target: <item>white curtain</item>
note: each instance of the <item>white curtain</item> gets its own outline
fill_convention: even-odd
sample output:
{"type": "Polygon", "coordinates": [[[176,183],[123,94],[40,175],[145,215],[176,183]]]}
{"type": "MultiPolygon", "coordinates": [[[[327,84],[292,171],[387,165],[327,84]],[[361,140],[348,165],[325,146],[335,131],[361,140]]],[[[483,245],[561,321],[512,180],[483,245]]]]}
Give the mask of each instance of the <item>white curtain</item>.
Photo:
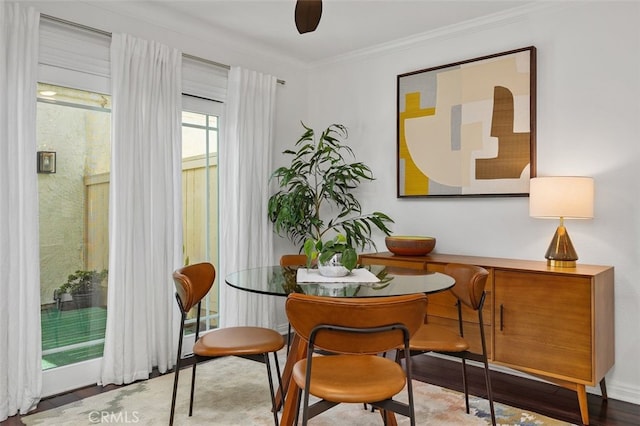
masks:
{"type": "Polygon", "coordinates": [[[139,39],[127,35],[113,34],[111,47],[112,115],[112,153],[110,195],[108,312],[101,380],[102,385],[129,383],[139,379],[146,379],[155,365],[162,374],[172,367],[177,350],[177,310],[171,273],[181,265],[182,247],[181,180],[181,52],[158,43],[139,39]]]}
{"type": "Polygon", "coordinates": [[[219,149],[220,249],[220,260],[218,280],[220,291],[220,323],[222,327],[238,325],[251,325],[275,327],[276,303],[274,296],[264,296],[235,289],[225,284],[224,279],[227,274],[245,268],[273,264],[272,230],[267,214],[267,206],[269,195],[269,177],[272,172],[271,163],[275,115],[276,77],[232,66],[229,76],[225,121],[226,127],[219,149]]]}
{"type": "Polygon", "coordinates": [[[25,414],[39,402],[42,385],[41,356],[38,197],[36,165],[36,102],[39,14],[31,8],[26,8],[14,3],[0,2],[0,267],[3,276],[0,282],[0,421],[18,413],[25,414]]]}

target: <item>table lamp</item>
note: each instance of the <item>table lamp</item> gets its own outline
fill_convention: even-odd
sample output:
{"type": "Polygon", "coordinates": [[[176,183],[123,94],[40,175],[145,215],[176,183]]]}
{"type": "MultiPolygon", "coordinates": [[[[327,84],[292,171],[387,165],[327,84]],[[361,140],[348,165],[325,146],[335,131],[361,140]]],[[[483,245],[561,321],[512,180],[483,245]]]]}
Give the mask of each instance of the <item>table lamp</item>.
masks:
{"type": "Polygon", "coordinates": [[[594,183],[591,177],[533,177],[530,182],[529,204],[531,217],[542,218],[559,218],[559,225],[545,255],[548,266],[570,268],[575,267],[578,257],[564,225],[564,219],[586,219],[593,218],[594,200],[594,183]]]}

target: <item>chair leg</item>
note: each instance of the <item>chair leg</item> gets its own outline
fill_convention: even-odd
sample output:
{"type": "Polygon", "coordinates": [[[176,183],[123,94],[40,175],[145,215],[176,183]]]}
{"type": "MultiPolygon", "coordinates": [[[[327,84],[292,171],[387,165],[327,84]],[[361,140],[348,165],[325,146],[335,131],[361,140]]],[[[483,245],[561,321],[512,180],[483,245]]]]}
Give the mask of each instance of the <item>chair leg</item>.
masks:
{"type": "Polygon", "coordinates": [[[196,357],[194,360],[192,371],[191,388],[190,395],[189,416],[190,418],[192,415],[193,408],[194,394],[195,382],[196,372],[196,368],[198,359],[196,357]]]}
{"type": "Polygon", "coordinates": [[[169,426],[172,426],[173,424],[175,410],[175,406],[177,394],[177,389],[179,376],[180,366],[180,353],[179,353],[177,362],[176,362],[174,378],[173,390],[170,415],[169,426]]]}
{"type": "MultiPolygon", "coordinates": [[[[279,388],[280,395],[284,395],[284,391],[282,383],[282,378],[280,369],[279,364],[278,356],[276,352],[273,353],[275,363],[277,376],[279,388]]],[[[274,397],[274,403],[276,402],[274,397]]],[[[277,405],[276,403],[276,407],[277,409],[277,405]]]]}
{"type": "Polygon", "coordinates": [[[462,360],[462,365],[463,387],[465,399],[466,413],[468,414],[470,413],[469,398],[468,387],[467,376],[466,365],[466,361],[464,357],[462,357],[461,362],[462,360]]]}
{"type": "Polygon", "coordinates": [[[182,357],[182,348],[184,328],[184,324],[185,316],[184,312],[182,313],[179,337],[177,355],[176,363],[172,398],[170,416],[169,426],[173,425],[174,416],[175,412],[175,405],[177,394],[177,389],[180,369],[181,365],[182,357]]]}
{"type": "Polygon", "coordinates": [[[302,425],[307,426],[309,418],[309,409],[310,387],[311,371],[312,355],[312,351],[311,346],[307,355],[307,363],[305,376],[305,382],[304,391],[301,387],[300,391],[303,392],[303,403],[302,407],[303,411],[302,425]]]}
{"type": "Polygon", "coordinates": [[[303,392],[303,411],[302,426],[306,426],[308,425],[309,415],[309,399],[308,384],[306,389],[303,392]]]}
{"type": "MultiPolygon", "coordinates": [[[[276,405],[274,388],[270,363],[269,357],[269,353],[263,353],[264,361],[266,365],[269,385],[271,399],[272,405],[272,409],[274,420],[275,426],[278,426],[279,421],[278,420],[277,412],[278,412],[276,405]]],[[[277,361],[277,355],[276,357],[276,363],[277,361]]],[[[274,355],[275,357],[275,352],[274,355]]]]}
{"type": "Polygon", "coordinates": [[[300,409],[301,405],[302,397],[302,389],[300,388],[298,388],[296,397],[297,399],[297,406],[298,408],[296,412],[295,417],[294,425],[298,425],[300,409]]]}
{"type": "Polygon", "coordinates": [[[478,312],[478,317],[480,329],[480,333],[482,346],[482,353],[483,361],[485,372],[485,377],[487,393],[487,398],[489,402],[492,424],[494,426],[496,425],[495,413],[493,399],[488,361],[487,351],[482,310],[485,294],[483,294],[478,312]]]}
{"type": "Polygon", "coordinates": [[[496,421],[495,414],[492,392],[489,367],[486,355],[483,357],[485,373],[485,377],[487,393],[487,398],[489,402],[491,416],[492,424],[494,426],[496,425],[496,421]]]}
{"type": "MultiPolygon", "coordinates": [[[[405,372],[407,379],[407,384],[406,386],[408,395],[408,399],[410,423],[411,426],[415,426],[416,422],[415,417],[415,407],[413,391],[412,382],[413,377],[412,370],[411,353],[409,350],[409,338],[407,335],[405,343],[405,372]]],[[[386,415],[385,418],[386,421],[386,415]]]]}

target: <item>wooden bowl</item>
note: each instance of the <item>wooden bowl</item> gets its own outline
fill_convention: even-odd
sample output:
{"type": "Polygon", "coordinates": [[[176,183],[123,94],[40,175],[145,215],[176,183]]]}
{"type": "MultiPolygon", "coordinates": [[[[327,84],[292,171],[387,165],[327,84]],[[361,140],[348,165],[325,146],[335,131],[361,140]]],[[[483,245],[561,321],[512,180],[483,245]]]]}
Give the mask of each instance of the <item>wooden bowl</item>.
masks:
{"type": "Polygon", "coordinates": [[[385,239],[385,243],[389,251],[397,255],[414,256],[421,256],[430,253],[434,248],[437,240],[433,237],[419,236],[387,236],[385,239]]]}

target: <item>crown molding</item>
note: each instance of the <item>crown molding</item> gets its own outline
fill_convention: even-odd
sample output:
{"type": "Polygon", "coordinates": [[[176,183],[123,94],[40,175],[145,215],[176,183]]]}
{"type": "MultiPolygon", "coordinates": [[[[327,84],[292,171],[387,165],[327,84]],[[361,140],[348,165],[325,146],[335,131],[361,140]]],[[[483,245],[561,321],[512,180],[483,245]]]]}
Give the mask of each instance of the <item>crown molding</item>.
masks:
{"type": "Polygon", "coordinates": [[[311,63],[309,68],[320,68],[332,64],[350,61],[407,49],[426,42],[473,33],[502,24],[517,22],[527,18],[530,14],[550,10],[566,8],[573,3],[569,2],[550,2],[545,1],[531,3],[505,11],[461,22],[434,30],[383,43],[311,63]]]}

